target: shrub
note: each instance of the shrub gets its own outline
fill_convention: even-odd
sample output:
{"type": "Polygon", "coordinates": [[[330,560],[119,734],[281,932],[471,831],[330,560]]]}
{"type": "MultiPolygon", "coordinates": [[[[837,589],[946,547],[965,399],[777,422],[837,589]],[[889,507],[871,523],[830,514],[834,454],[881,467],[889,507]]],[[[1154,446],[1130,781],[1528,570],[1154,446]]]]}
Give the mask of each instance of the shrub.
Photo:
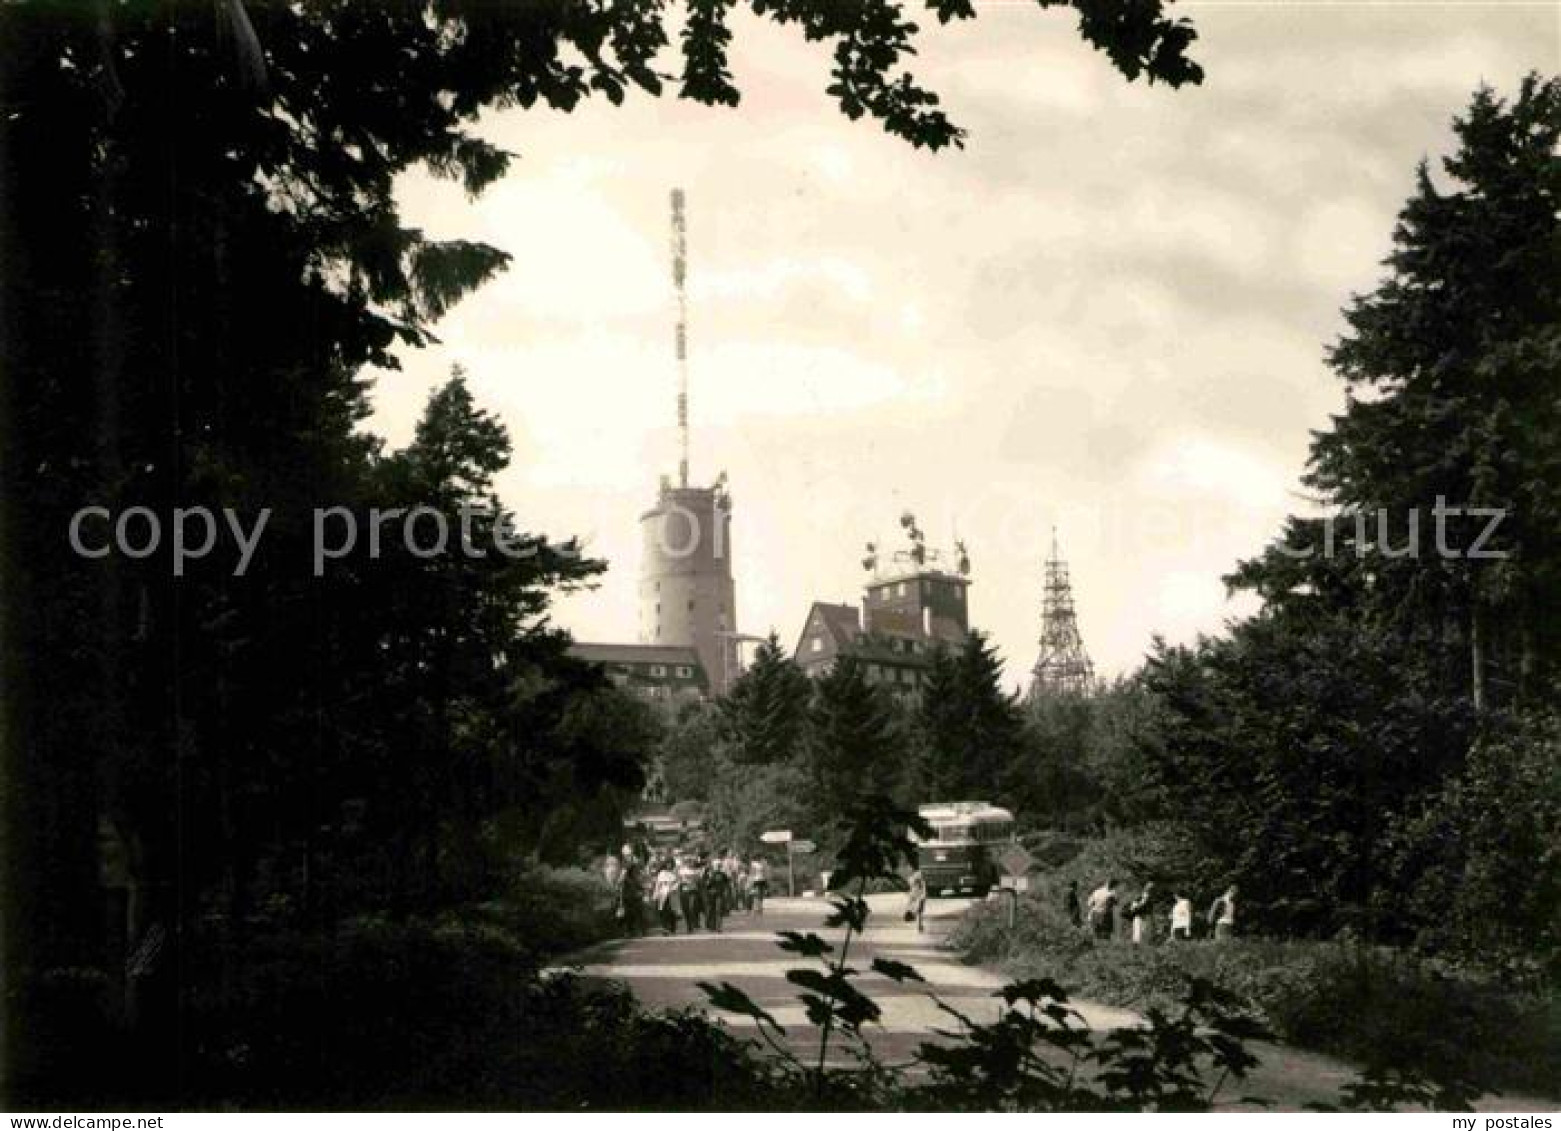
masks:
{"type": "Polygon", "coordinates": [[[997,962],[1016,977],[1050,977],[1084,998],[1136,1009],[1171,1007],[1188,977],[1204,979],[1235,994],[1248,1015],[1289,1043],[1378,1068],[1390,1057],[1394,1067],[1422,1074],[1439,1084],[1556,1094],[1561,1074],[1561,1007],[1553,996],[1523,994],[1402,952],[1353,944],[1240,939],[1227,944],[1099,945],[1065,921],[1055,901],[1031,898],[1021,901],[1014,930],[1007,929],[1005,908],[977,905],[962,921],[949,942],[971,961],[997,962]]]}

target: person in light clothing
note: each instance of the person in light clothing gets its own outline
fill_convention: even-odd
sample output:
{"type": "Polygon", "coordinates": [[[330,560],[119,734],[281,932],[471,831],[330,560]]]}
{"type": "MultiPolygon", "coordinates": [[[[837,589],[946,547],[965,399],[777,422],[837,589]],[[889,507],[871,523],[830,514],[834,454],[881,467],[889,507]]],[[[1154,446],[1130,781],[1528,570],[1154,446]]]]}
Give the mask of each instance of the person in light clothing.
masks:
{"type": "Polygon", "coordinates": [[[679,886],[678,877],[670,860],[664,860],[655,877],[652,890],[652,902],[663,930],[669,935],[676,934],[677,916],[676,903],[679,886]]]}
{"type": "Polygon", "coordinates": [[[1106,883],[1092,892],[1087,902],[1087,912],[1090,926],[1093,934],[1097,939],[1108,940],[1113,937],[1115,913],[1118,898],[1116,889],[1117,885],[1115,878],[1110,878],[1106,883]]]}
{"type": "Polygon", "coordinates": [[[907,895],[907,903],[904,915],[905,921],[915,923],[918,933],[923,931],[924,912],[928,896],[928,891],[925,879],[921,871],[917,869],[911,873],[907,895]]]}
{"type": "Polygon", "coordinates": [[[767,863],[762,858],[755,856],[750,863],[748,875],[754,913],[762,916],[769,883],[769,871],[767,863]]]}
{"type": "Polygon", "coordinates": [[[1174,940],[1190,940],[1192,931],[1193,907],[1190,899],[1180,894],[1175,894],[1170,917],[1170,938],[1174,940]]]}
{"type": "Polygon", "coordinates": [[[1233,936],[1235,925],[1237,887],[1232,885],[1214,901],[1209,910],[1209,919],[1213,927],[1215,941],[1229,940],[1233,936]]]}

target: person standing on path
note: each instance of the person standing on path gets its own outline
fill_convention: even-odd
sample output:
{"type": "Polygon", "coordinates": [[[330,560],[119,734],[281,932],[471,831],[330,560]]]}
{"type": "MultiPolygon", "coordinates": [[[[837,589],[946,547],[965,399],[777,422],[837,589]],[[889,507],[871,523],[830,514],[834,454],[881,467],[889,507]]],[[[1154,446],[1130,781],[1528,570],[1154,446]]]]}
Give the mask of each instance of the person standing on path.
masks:
{"type": "Polygon", "coordinates": [[[735,892],[736,906],[746,912],[752,909],[752,895],[750,870],[749,865],[739,862],[733,882],[735,892]]]}
{"type": "Polygon", "coordinates": [[[1081,901],[1078,881],[1074,879],[1069,881],[1064,903],[1065,912],[1071,925],[1076,928],[1080,928],[1083,922],[1081,901]]]}
{"type": "Polygon", "coordinates": [[[721,867],[731,885],[732,889],[735,891],[742,864],[735,850],[730,848],[721,862],[721,867]]]}
{"type": "Polygon", "coordinates": [[[706,929],[719,932],[730,901],[730,888],[726,873],[719,862],[713,859],[704,870],[701,896],[703,901],[706,929]]]}
{"type": "Polygon", "coordinates": [[[1186,941],[1191,939],[1192,932],[1193,910],[1192,901],[1182,894],[1175,894],[1170,916],[1170,939],[1186,941]]]}
{"type": "Polygon", "coordinates": [[[678,891],[681,914],[688,932],[692,933],[700,928],[703,917],[703,909],[701,895],[703,872],[696,857],[689,855],[679,861],[677,868],[678,891]]]}
{"type": "Polygon", "coordinates": [[[1097,940],[1108,940],[1113,937],[1116,906],[1118,901],[1115,878],[1109,878],[1106,883],[1092,892],[1088,900],[1088,915],[1091,931],[1097,940]]]}
{"type": "Polygon", "coordinates": [[[652,901],[663,930],[669,935],[676,935],[677,921],[677,912],[675,904],[679,887],[677,874],[673,869],[670,860],[664,860],[656,875],[652,891],[652,901]]]}
{"type": "Polygon", "coordinates": [[[1152,914],[1156,898],[1155,884],[1151,880],[1145,886],[1139,898],[1129,905],[1126,910],[1131,923],[1131,940],[1134,945],[1142,945],[1153,940],[1153,927],[1152,914]]]}
{"type": "Polygon", "coordinates": [[[617,887],[616,913],[623,931],[628,937],[636,937],[644,933],[644,896],[642,875],[638,863],[630,856],[623,861],[617,887]]]}
{"type": "Polygon", "coordinates": [[[1232,885],[1211,904],[1208,915],[1216,942],[1232,939],[1235,928],[1236,900],[1237,888],[1232,885]]]}
{"type": "Polygon", "coordinates": [[[768,865],[762,857],[756,855],[750,863],[749,870],[750,887],[752,892],[753,909],[756,915],[763,916],[765,898],[768,890],[768,865]]]}
{"type": "Polygon", "coordinates": [[[907,904],[904,917],[907,922],[914,922],[919,934],[924,930],[924,913],[928,895],[926,881],[920,869],[916,869],[911,873],[907,895],[907,904]]]}

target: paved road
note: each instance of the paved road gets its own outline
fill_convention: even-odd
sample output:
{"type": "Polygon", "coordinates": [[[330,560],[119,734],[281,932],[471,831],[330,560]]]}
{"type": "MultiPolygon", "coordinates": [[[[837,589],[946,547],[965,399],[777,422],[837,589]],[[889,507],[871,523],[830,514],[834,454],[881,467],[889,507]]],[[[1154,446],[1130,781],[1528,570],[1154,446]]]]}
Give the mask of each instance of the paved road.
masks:
{"type": "MultiPolygon", "coordinates": [[[[821,925],[827,907],[821,899],[770,899],[762,916],[739,913],[728,918],[723,932],[651,936],[611,943],[580,956],[583,973],[625,981],[646,1006],[675,1007],[706,1002],[697,983],[729,981],[739,986],[799,1038],[809,1030],[795,986],[785,981],[785,972],[803,961],[775,946],[777,930],[816,931],[837,945],[842,932],[826,932],[821,925]]],[[[865,972],[873,958],[881,956],[913,965],[929,985],[903,984],[866,972],[858,984],[880,1005],[884,1015],[873,1033],[875,1050],[890,1061],[908,1059],[917,1045],[953,1020],[939,1010],[927,992],[929,988],[948,1004],[976,1019],[996,1019],[999,1002],[991,996],[1004,980],[991,970],[965,965],[937,944],[969,904],[970,900],[931,900],[924,935],[899,919],[903,895],[869,896],[873,911],[866,934],[852,944],[851,965],[865,972]]],[[[1136,1015],[1110,1007],[1090,1005],[1081,1008],[1093,1028],[1135,1024],[1136,1015]]],[[[752,1027],[747,1018],[720,1014],[734,1028],[752,1027]]]]}
{"type": "MultiPolygon", "coordinates": [[[[575,957],[582,974],[622,981],[649,1007],[679,1007],[706,1004],[698,982],[733,982],[778,1019],[795,1041],[814,1035],[796,998],[797,988],[784,980],[786,970],[803,962],[775,945],[778,930],[813,930],[838,943],[821,925],[828,906],[821,899],[770,900],[762,917],[743,913],[728,917],[723,932],[652,936],[608,943],[575,957]]],[[[972,1019],[996,1019],[1000,1004],[992,995],[1005,981],[996,971],[963,963],[938,944],[969,905],[970,900],[930,900],[925,934],[900,921],[903,895],[869,896],[873,912],[865,936],[853,944],[852,965],[865,972],[873,956],[882,956],[914,965],[929,985],[901,984],[867,973],[859,984],[883,1009],[882,1025],[873,1034],[874,1051],[887,1063],[907,1062],[918,1046],[952,1021],[928,997],[928,989],[972,1019]]],[[[1355,1075],[1349,1067],[1331,1059],[1281,1046],[1264,1045],[1253,1048],[1263,1063],[1252,1078],[1227,1090],[1232,1101],[1245,1094],[1267,1097],[1281,1110],[1296,1110],[1309,1101],[1336,1101],[1340,1087],[1355,1075]]],[[[1073,1001],[1089,1027],[1104,1030],[1141,1023],[1137,1014],[1101,1004],[1073,1001]]],[[[1507,1099],[1480,1104],[1491,1111],[1542,1111],[1554,1106],[1507,1099]]],[[[719,1014],[734,1029],[752,1028],[748,1019],[719,1014]]]]}

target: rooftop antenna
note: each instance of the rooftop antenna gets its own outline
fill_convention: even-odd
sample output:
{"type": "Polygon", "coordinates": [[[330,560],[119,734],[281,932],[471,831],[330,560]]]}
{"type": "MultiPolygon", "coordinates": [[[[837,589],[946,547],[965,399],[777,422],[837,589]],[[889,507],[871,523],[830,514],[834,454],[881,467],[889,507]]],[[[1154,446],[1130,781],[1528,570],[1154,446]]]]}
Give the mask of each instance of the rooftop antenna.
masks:
{"type": "Polygon", "coordinates": [[[671,233],[672,273],[676,296],[677,314],[675,334],[675,349],[678,374],[677,419],[679,438],[679,486],[687,488],[689,480],[688,372],[687,355],[687,305],[686,286],[687,264],[685,208],[685,194],[683,188],[674,188],[671,192],[671,233]]]}

